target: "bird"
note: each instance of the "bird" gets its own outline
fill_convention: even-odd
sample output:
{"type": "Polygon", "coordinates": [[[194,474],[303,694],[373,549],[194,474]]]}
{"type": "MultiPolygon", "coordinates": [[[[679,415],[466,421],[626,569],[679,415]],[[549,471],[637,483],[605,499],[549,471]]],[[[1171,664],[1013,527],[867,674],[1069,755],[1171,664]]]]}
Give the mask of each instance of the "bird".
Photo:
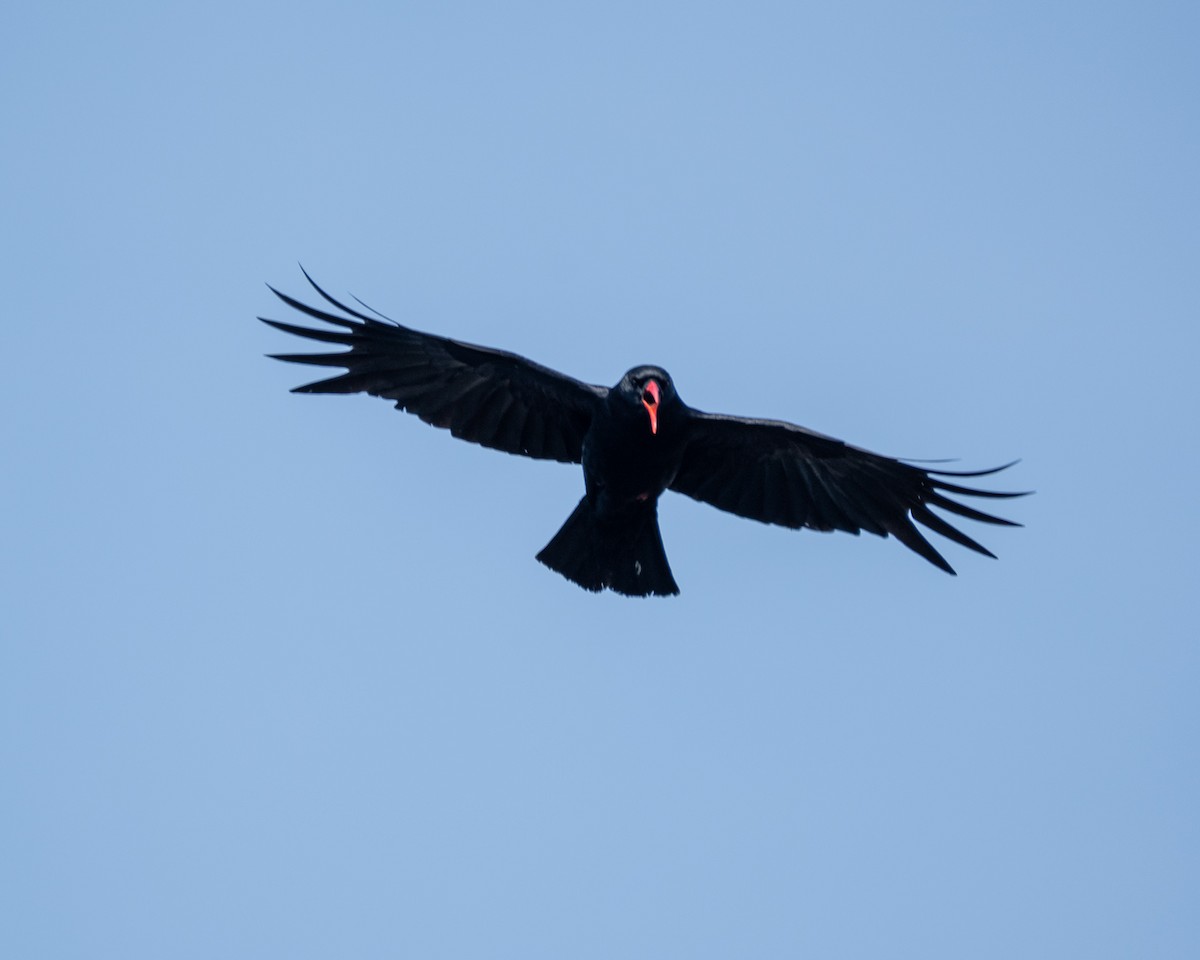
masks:
{"type": "Polygon", "coordinates": [[[738,516],[785,527],[890,536],[951,576],[956,571],[918,529],[917,524],[981,555],[996,556],[930,508],[991,525],[1021,526],[953,499],[960,496],[1006,500],[1026,493],[980,490],[959,481],[996,474],[1018,462],[972,472],[935,469],[879,454],[789,422],[709,413],[686,405],[669,373],[657,365],[634,366],[612,388],[586,383],[513,353],[423,332],[398,324],[354,297],[367,314],[332,297],[301,267],[306,279],[327,307],[315,307],[267,285],[285,305],[325,326],[309,327],[263,317],[257,319],[282,332],[348,349],[325,353],[267,355],[282,361],[343,369],[343,373],[293,388],[293,393],[375,395],[460,439],[511,454],[582,465],[585,492],[572,513],[535,559],[586,590],[637,597],[679,594],[662,540],[656,511],[660,495],[671,490],[738,516]]]}

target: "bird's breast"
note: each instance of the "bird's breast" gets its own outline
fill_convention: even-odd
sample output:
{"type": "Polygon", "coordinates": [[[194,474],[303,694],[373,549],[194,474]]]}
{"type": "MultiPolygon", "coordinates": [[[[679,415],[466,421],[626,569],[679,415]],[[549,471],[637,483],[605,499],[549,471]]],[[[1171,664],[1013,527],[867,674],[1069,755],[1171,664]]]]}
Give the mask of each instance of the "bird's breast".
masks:
{"type": "Polygon", "coordinates": [[[585,480],[589,493],[602,494],[607,501],[613,504],[644,502],[658,497],[667,487],[677,472],[683,449],[668,433],[650,434],[647,430],[645,435],[612,435],[605,432],[594,432],[585,439],[583,453],[585,480]]]}

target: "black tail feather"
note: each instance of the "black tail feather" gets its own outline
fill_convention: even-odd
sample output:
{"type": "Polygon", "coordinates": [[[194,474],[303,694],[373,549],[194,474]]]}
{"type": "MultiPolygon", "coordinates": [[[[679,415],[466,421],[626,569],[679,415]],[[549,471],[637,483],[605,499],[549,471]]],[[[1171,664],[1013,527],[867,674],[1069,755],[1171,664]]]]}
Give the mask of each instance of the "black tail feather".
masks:
{"type": "Polygon", "coordinates": [[[552,540],[536,557],[539,561],[587,590],[597,592],[607,588],[626,596],[675,595],[679,590],[671,571],[662,542],[657,520],[656,501],[650,500],[612,518],[598,518],[593,502],[585,496],[552,540]]]}

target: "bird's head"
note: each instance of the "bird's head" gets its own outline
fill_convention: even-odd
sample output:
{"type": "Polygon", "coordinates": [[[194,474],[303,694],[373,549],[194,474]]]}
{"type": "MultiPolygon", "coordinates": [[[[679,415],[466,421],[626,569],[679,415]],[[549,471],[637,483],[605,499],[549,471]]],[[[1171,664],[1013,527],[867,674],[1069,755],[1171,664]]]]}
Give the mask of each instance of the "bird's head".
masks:
{"type": "Polygon", "coordinates": [[[645,418],[651,434],[658,434],[660,425],[660,410],[671,407],[677,400],[674,385],[668,373],[658,366],[641,366],[628,371],[618,385],[615,391],[620,400],[630,408],[638,410],[645,418]]]}

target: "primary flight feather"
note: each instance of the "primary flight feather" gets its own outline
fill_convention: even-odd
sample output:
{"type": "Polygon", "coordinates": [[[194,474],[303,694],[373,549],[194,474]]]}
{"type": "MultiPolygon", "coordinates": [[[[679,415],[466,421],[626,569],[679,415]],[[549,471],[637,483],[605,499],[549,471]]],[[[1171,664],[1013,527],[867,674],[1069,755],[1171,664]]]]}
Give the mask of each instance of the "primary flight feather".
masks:
{"type": "Polygon", "coordinates": [[[986,476],[1011,465],[971,472],[932,470],[865,450],[787,422],[709,414],[690,407],[680,399],[670,376],[656,365],[632,368],[612,389],[585,383],[514,354],[417,331],[386,319],[370,316],[333,298],[304,273],[317,294],[338,312],[317,308],[270,288],[288,306],[333,329],[313,328],[260,317],[281,331],[350,349],[329,353],[273,355],[276,359],[344,369],[344,373],[295,388],[300,393],[365,393],[382,397],[459,438],[513,454],[583,465],[585,494],[570,517],[536,559],[586,589],[640,596],[679,593],[662,544],[657,518],[657,498],[669,489],[741,516],[787,527],[890,535],[948,574],[955,571],[917,528],[916,523],[983,555],[995,555],[930,509],[934,507],[971,520],[1006,526],[1019,525],[963,504],[950,495],[999,499],[1023,495],[980,490],[944,479],[986,476]]]}

